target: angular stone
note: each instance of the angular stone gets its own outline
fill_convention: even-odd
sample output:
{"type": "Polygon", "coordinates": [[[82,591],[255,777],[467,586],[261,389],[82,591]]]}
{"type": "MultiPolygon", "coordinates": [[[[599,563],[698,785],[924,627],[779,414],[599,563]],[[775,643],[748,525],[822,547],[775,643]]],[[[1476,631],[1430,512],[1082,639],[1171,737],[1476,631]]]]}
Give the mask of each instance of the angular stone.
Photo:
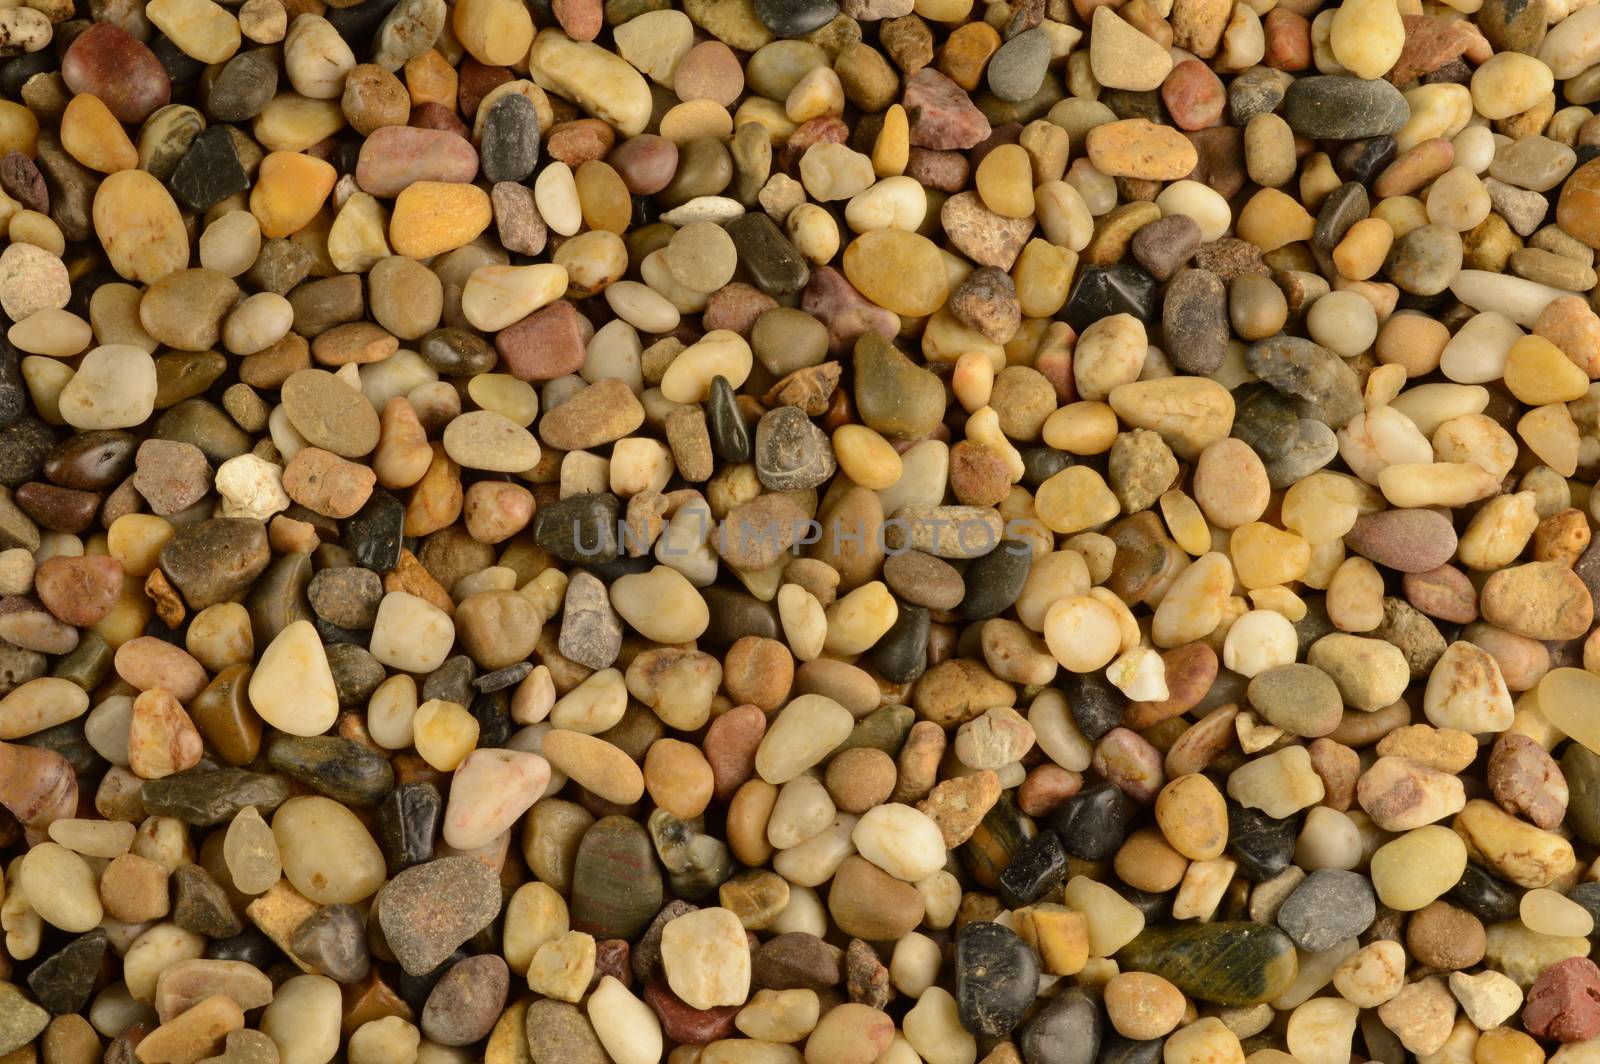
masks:
{"type": "Polygon", "coordinates": [[[445,857],[400,872],[379,891],[375,902],[385,939],[406,973],[415,976],[430,972],[446,960],[456,948],[487,926],[500,914],[501,896],[497,874],[487,865],[470,857],[445,857]]]}
{"type": "Polygon", "coordinates": [[[320,908],[296,927],[289,944],[294,954],[326,976],[342,984],[357,983],[366,976],[370,968],[370,960],[366,941],[366,929],[361,913],[351,905],[335,904],[320,908]]]}
{"type": "Polygon", "coordinates": [[[83,1011],[93,993],[108,946],[108,937],[105,929],[97,928],[78,937],[40,962],[27,977],[28,985],[38,1003],[54,1015],[64,1015],[83,1011]]]}
{"type": "Polygon", "coordinates": [[[232,134],[226,126],[214,126],[199,133],[172,172],[169,183],[174,193],[181,202],[197,212],[203,212],[215,204],[249,189],[249,179],[239,159],[232,134]]]}
{"type": "Polygon", "coordinates": [[[174,888],[173,920],[180,928],[215,939],[229,938],[240,933],[243,927],[229,900],[228,894],[204,868],[195,864],[181,865],[170,877],[174,888]]]}

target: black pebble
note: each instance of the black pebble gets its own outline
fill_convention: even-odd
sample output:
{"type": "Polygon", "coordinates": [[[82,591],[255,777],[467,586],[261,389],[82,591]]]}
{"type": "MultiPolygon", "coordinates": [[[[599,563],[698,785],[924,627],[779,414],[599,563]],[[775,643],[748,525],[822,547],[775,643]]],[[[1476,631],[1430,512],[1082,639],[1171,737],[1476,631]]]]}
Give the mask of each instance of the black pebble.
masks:
{"type": "Polygon", "coordinates": [[[1274,878],[1285,870],[1291,862],[1296,835],[1294,822],[1290,820],[1277,820],[1258,810],[1249,809],[1230,801],[1227,804],[1229,825],[1228,854],[1238,862],[1240,870],[1247,878],[1260,882],[1274,878]]]}
{"type": "Polygon", "coordinates": [[[399,564],[402,546],[405,508],[398,498],[385,491],[375,491],[358,512],[345,523],[343,545],[350,552],[357,564],[380,573],[391,571],[399,564]]]}
{"type": "Polygon", "coordinates": [[[538,116],[531,99],[518,93],[511,93],[502,97],[492,105],[485,120],[480,151],[482,174],[487,180],[521,182],[532,174],[539,161],[541,143],[538,116]]]}
{"type": "Polygon", "coordinates": [[[1126,698],[1100,674],[1080,674],[1072,673],[1063,678],[1060,687],[1067,699],[1069,711],[1078,727],[1091,742],[1096,742],[1108,732],[1122,723],[1126,698]]]}
{"type": "Polygon", "coordinates": [[[994,617],[1014,604],[1020,595],[1031,568],[1032,551],[1019,541],[1005,540],[988,553],[972,561],[967,567],[963,576],[965,591],[962,613],[966,620],[980,620],[994,617]]]}
{"type": "Polygon", "coordinates": [[[1154,278],[1130,263],[1120,263],[1107,267],[1090,267],[1081,271],[1060,317],[1080,333],[1096,320],[1120,313],[1128,313],[1152,326],[1157,320],[1157,285],[1154,278]]]}
{"type": "Polygon", "coordinates": [[[824,26],[839,14],[839,6],[836,0],[755,0],[755,13],[759,21],[778,37],[790,38],[803,36],[824,26]]]}
{"type": "Polygon", "coordinates": [[[1082,987],[1069,987],[1047,1002],[1024,1026],[1017,1040],[1018,1047],[1026,1064],[1095,1064],[1101,1060],[1101,1048],[1106,1029],[1098,1000],[1082,987]]]}
{"type": "Polygon", "coordinates": [[[964,926],[957,935],[955,950],[955,993],[961,1025],[975,1035],[999,1038],[1006,1035],[1020,1022],[1023,1012],[1034,1002],[1038,987],[1039,965],[1033,950],[1016,934],[1002,924],[986,921],[975,921],[964,926]]]}
{"type": "Polygon", "coordinates": [[[387,862],[389,875],[393,877],[403,870],[423,863],[431,859],[442,810],[442,798],[437,788],[429,782],[410,782],[396,787],[381,804],[378,819],[378,840],[387,862]]]}
{"type": "Polygon", "coordinates": [[[1475,863],[1469,862],[1461,878],[1447,894],[1449,899],[1472,912],[1486,923],[1495,923],[1517,918],[1520,908],[1518,893],[1475,863]]]}
{"type": "Polygon", "coordinates": [[[213,126],[199,133],[173,170],[169,183],[178,199],[196,212],[203,212],[218,202],[244,191],[249,187],[249,180],[239,159],[230,130],[223,126],[213,126]]]}
{"type": "Polygon", "coordinates": [[[1122,844],[1126,836],[1127,825],[1133,813],[1132,805],[1124,793],[1113,784],[1103,783],[1084,790],[1063,802],[1052,815],[1049,826],[1059,835],[1066,853],[1087,860],[1098,860],[1110,857],[1122,844]]]}
{"type": "Polygon", "coordinates": [[[999,887],[1002,899],[1008,908],[1014,909],[1037,902],[1063,881],[1067,872],[1068,855],[1059,837],[1053,832],[1043,832],[1031,839],[999,875],[999,887]]]}
{"type": "Polygon", "coordinates": [[[707,425],[713,448],[723,462],[738,463],[749,461],[751,453],[751,440],[749,427],[738,405],[734,391],[726,378],[719,375],[713,379],[706,410],[707,425]]]}
{"type": "Polygon", "coordinates": [[[592,493],[573,496],[539,508],[534,523],[534,539],[541,546],[564,561],[592,568],[616,559],[620,552],[617,535],[618,499],[610,494],[592,493]]]}
{"type": "Polygon", "coordinates": [[[931,625],[930,612],[925,608],[897,600],[899,613],[896,620],[889,630],[872,648],[872,662],[877,672],[885,679],[893,683],[909,683],[920,677],[927,669],[927,646],[931,625]]]}
{"type": "Polygon", "coordinates": [[[108,934],[103,928],[96,928],[75,939],[60,950],[44,959],[28,976],[27,982],[39,1004],[55,1016],[80,1012],[85,1008],[94,989],[108,945],[108,934]]]}

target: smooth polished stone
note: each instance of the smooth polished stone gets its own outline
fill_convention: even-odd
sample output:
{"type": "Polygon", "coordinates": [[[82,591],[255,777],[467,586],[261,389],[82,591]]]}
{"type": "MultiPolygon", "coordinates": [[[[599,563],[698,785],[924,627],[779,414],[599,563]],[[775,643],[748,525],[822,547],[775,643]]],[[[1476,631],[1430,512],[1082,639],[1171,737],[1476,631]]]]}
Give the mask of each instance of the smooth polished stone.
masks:
{"type": "Polygon", "coordinates": [[[1163,976],[1191,997],[1223,1005],[1246,1005],[1273,1000],[1287,990],[1297,973],[1297,955],[1291,938],[1275,927],[1248,922],[1221,922],[1148,927],[1116,955],[1123,970],[1142,970],[1163,976]]]}

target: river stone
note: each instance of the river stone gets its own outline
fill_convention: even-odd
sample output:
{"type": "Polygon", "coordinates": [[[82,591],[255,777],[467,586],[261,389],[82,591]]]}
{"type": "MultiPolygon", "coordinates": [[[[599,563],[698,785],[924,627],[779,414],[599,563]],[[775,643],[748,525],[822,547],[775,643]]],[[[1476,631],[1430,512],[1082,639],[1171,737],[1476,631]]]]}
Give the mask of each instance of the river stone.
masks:
{"type": "Polygon", "coordinates": [[[0,984],[0,1055],[8,1055],[27,1046],[44,1030],[51,1020],[50,1013],[27,999],[20,987],[10,983],[0,984]]]}
{"type": "Polygon", "coordinates": [[[1280,393],[1298,399],[1302,416],[1314,418],[1337,430],[1364,409],[1360,383],[1354,371],[1332,352],[1308,340],[1280,334],[1252,345],[1246,353],[1246,367],[1280,393]]]}
{"type": "Polygon", "coordinates": [[[519,93],[508,93],[497,100],[490,108],[484,122],[480,150],[482,175],[491,182],[520,182],[531,175],[539,160],[541,142],[538,114],[531,99],[519,93]]]}
{"type": "Polygon", "coordinates": [[[754,12],[760,23],[777,36],[783,38],[802,37],[823,27],[839,14],[839,5],[836,0],[754,0],[754,12]]]}
{"type": "Polygon", "coordinates": [[[1260,882],[1274,878],[1287,868],[1292,858],[1296,835],[1295,821],[1276,819],[1259,810],[1247,808],[1230,801],[1228,805],[1228,854],[1239,863],[1241,873],[1250,879],[1260,882]]]}
{"type": "Polygon", "coordinates": [[[617,533],[619,502],[613,494],[583,493],[539,507],[534,519],[533,536],[536,543],[564,561],[579,565],[594,566],[613,561],[621,554],[617,533]]]}
{"type": "Polygon", "coordinates": [[[805,259],[766,213],[754,212],[745,214],[728,223],[725,228],[735,245],[739,261],[755,286],[775,297],[793,294],[804,288],[810,279],[810,271],[805,259]]]}
{"type": "MultiPolygon", "coordinates": [[[[1106,1059],[1101,1053],[1102,1042],[1106,1032],[1099,1004],[1087,988],[1075,986],[1066,989],[1048,1001],[1022,1028],[1015,1039],[1025,1061],[1058,1064],[1095,1064],[1106,1059]]],[[[1159,1040],[1143,1044],[1159,1047],[1159,1040]]]]}
{"type": "Polygon", "coordinates": [[[968,620],[981,620],[996,616],[1013,605],[1021,593],[1030,571],[1033,555],[1020,541],[1006,540],[987,553],[969,563],[964,574],[965,597],[962,606],[962,616],[968,620]]]}
{"type": "Polygon", "coordinates": [[[945,399],[944,386],[935,374],[911,360],[887,339],[875,333],[866,333],[854,345],[854,395],[857,412],[864,424],[887,436],[903,439],[915,439],[927,435],[943,419],[945,399]]]}
{"type": "Polygon", "coordinates": [[[1295,78],[1284,97],[1283,116],[1295,133],[1316,140],[1350,140],[1396,134],[1410,118],[1410,108],[1400,90],[1385,80],[1368,80],[1343,74],[1295,78]]]}
{"type": "Polygon", "coordinates": [[[1162,324],[1169,354],[1176,366],[1185,373],[1207,377],[1217,371],[1225,357],[1230,333],[1227,305],[1227,289],[1216,275],[1207,270],[1184,269],[1169,283],[1163,305],[1162,324]]]}
{"type": "Polygon", "coordinates": [[[202,212],[219,202],[249,189],[249,179],[239,158],[233,135],[226,126],[213,126],[198,134],[174,169],[169,180],[170,187],[180,201],[197,212],[202,212]]]}
{"type": "Polygon", "coordinates": [[[1027,843],[1000,874],[999,883],[1002,898],[1010,908],[1018,908],[1038,901],[1061,884],[1066,878],[1069,858],[1058,836],[1052,832],[1043,832],[1027,843]]]}
{"type": "Polygon", "coordinates": [[[168,579],[180,592],[191,609],[198,611],[219,602],[236,601],[248,590],[267,565],[271,557],[265,527],[260,521],[247,518],[214,518],[200,523],[181,526],[160,551],[159,564],[168,579]]]}
{"type": "Polygon", "coordinates": [[[1110,856],[1123,844],[1128,823],[1134,810],[1127,796],[1113,784],[1103,783],[1085,790],[1063,802],[1052,815],[1049,826],[1059,835],[1068,854],[1086,860],[1101,860],[1110,856]]]}
{"type": "Polygon", "coordinates": [[[438,967],[461,945],[488,925],[500,914],[501,898],[498,876],[488,865],[470,857],[446,857],[401,871],[380,890],[374,902],[385,939],[406,974],[420,976],[438,967]]]}
{"type": "Polygon", "coordinates": [[[664,896],[663,881],[649,834],[637,822],[622,816],[607,816],[598,821],[585,832],[576,856],[571,908],[572,927],[600,938],[635,938],[660,910],[664,896]]]}
{"type": "Polygon", "coordinates": [[[507,997],[510,975],[505,959],[493,954],[482,954],[459,961],[448,970],[429,993],[420,1020],[422,1031],[429,1039],[447,1046],[466,1046],[486,1037],[499,1018],[507,997]]]}
{"type": "Polygon", "coordinates": [[[1421,509],[1390,509],[1360,516],[1343,540],[1347,548],[1381,566],[1403,572],[1425,573],[1447,563],[1456,552],[1457,535],[1449,518],[1433,510],[1421,509]]]}
{"type": "Polygon", "coordinates": [[[558,648],[562,655],[590,669],[604,669],[614,663],[621,649],[623,632],[621,619],[611,605],[605,585],[597,578],[584,570],[576,570],[570,577],[565,597],[558,644],[558,648]]]}
{"type": "Polygon", "coordinates": [[[962,1027],[981,1037],[1003,1037],[1016,1027],[1027,1007],[1033,1003],[1038,990],[1039,962],[1031,947],[1004,925],[989,921],[973,921],[963,926],[957,935],[955,949],[955,993],[962,1027]]]}
{"type": "Polygon", "coordinates": [[[1366,877],[1346,870],[1326,868],[1313,871],[1282,904],[1277,915],[1277,924],[1300,948],[1310,952],[1321,952],[1344,940],[1356,937],[1370,926],[1376,914],[1376,904],[1371,883],[1366,877]]]}
{"type": "Polygon", "coordinates": [[[1001,46],[991,58],[987,68],[987,80],[991,92],[1001,100],[1015,103],[1028,100],[1039,91],[1052,56],[1051,37],[1042,29],[1034,27],[1012,37],[1001,46]]]}
{"type": "Polygon", "coordinates": [[[1066,303],[1058,316],[1081,334],[1092,322],[1121,313],[1131,314],[1149,325],[1156,321],[1157,287],[1156,279],[1132,263],[1124,262],[1105,267],[1090,266],[1079,271],[1066,303]]]}
{"type": "Polygon", "coordinates": [[[264,47],[242,52],[226,62],[211,83],[206,97],[205,110],[215,120],[221,122],[244,122],[258,115],[276,94],[279,72],[276,48],[264,47]]]}
{"type": "Polygon", "coordinates": [[[405,506],[399,499],[385,491],[375,491],[359,511],[345,522],[342,544],[349,551],[356,564],[379,573],[390,572],[399,565],[404,544],[405,506]]]}
{"type": "Polygon", "coordinates": [[[1272,926],[1248,922],[1224,922],[1149,926],[1116,955],[1122,970],[1148,971],[1162,976],[1194,999],[1226,1005],[1248,1005],[1272,1000],[1288,989],[1298,971],[1294,944],[1284,932],[1272,926]]]}
{"type": "Polygon", "coordinates": [[[295,373],[284,382],[281,392],[283,406],[290,424],[312,445],[346,458],[360,458],[373,450],[379,439],[379,422],[377,413],[361,392],[325,369],[304,369],[295,373]]]}
{"type": "Polygon", "coordinates": [[[896,621],[872,649],[872,660],[875,670],[885,679],[895,683],[910,683],[920,677],[927,669],[927,643],[931,625],[931,616],[927,608],[900,601],[896,621]]]}
{"type": "Polygon", "coordinates": [[[589,1020],[579,1008],[565,1002],[545,998],[533,1002],[528,1006],[525,1021],[525,1032],[531,1064],[610,1064],[611,1059],[602,1046],[589,1020]]]}
{"type": "Polygon", "coordinates": [[[279,776],[260,774],[237,768],[211,769],[200,766],[159,779],[144,781],[138,796],[146,811],[154,815],[169,816],[195,826],[208,827],[228,821],[246,806],[255,806],[260,813],[268,813],[289,797],[288,783],[279,776]]]}
{"type": "Polygon", "coordinates": [[[195,863],[178,867],[171,876],[174,892],[172,919],[181,928],[211,938],[227,938],[240,933],[244,928],[233,909],[226,890],[203,868],[195,863]]]}
{"type": "MultiPolygon", "coordinates": [[[[387,758],[367,745],[340,736],[324,735],[305,737],[278,733],[267,746],[267,759],[271,767],[327,796],[348,805],[376,805],[394,788],[394,773],[387,758]]],[[[381,666],[376,679],[382,682],[381,666]]]]}

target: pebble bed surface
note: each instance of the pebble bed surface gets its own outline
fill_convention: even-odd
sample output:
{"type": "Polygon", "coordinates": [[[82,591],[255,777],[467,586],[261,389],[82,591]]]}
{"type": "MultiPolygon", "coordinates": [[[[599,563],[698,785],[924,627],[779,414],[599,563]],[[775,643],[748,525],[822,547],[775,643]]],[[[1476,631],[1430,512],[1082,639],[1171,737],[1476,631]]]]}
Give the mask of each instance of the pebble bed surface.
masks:
{"type": "Polygon", "coordinates": [[[1590,0],[311,0],[11,0],[0,23],[0,907],[0,1064],[1600,1064],[1600,628],[1600,492],[1600,5],[1590,0]]]}

